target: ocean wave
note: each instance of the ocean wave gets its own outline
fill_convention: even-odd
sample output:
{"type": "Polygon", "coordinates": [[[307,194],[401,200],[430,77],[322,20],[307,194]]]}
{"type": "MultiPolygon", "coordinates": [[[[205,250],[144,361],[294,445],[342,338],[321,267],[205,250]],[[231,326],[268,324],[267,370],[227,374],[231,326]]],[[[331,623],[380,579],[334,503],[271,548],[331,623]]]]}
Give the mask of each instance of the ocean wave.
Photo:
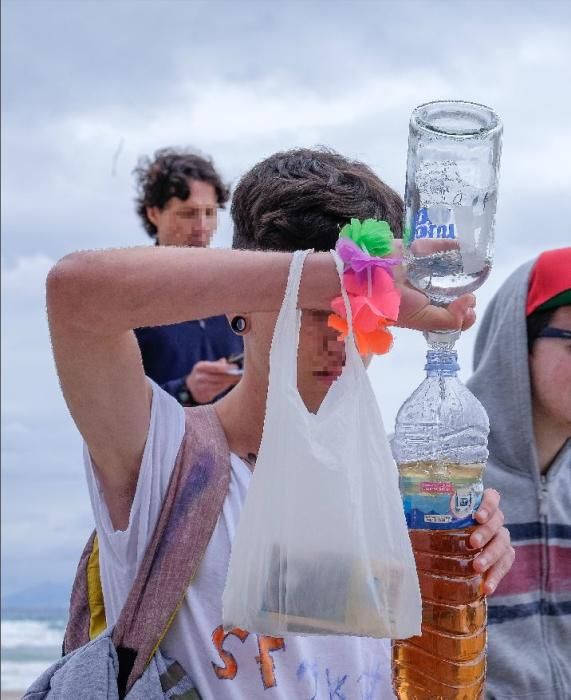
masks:
{"type": "Polygon", "coordinates": [[[1,682],[2,690],[11,691],[22,691],[26,689],[51,665],[44,662],[19,662],[1,661],[1,682]]]}
{"type": "Polygon", "coordinates": [[[1,624],[1,640],[2,648],[8,649],[18,647],[53,647],[61,649],[65,628],[62,626],[56,626],[47,622],[27,620],[20,620],[16,621],[8,620],[3,620],[1,624]]]}

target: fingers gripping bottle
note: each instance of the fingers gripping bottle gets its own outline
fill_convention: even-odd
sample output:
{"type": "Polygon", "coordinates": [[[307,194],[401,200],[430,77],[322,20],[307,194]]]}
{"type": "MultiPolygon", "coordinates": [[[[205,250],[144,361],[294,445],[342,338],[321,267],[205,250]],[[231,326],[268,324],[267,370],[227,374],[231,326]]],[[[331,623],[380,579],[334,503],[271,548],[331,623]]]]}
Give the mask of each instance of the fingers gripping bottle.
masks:
{"type": "Polygon", "coordinates": [[[393,687],[399,700],[474,700],[483,696],[486,662],[486,601],[483,594],[482,577],[475,572],[472,564],[479,551],[470,548],[468,540],[476,524],[473,518],[483,495],[482,475],[487,456],[488,417],[482,405],[457,378],[457,356],[454,350],[438,348],[427,352],[426,378],[403,405],[397,415],[393,451],[399,470],[399,480],[407,522],[417,565],[423,605],[422,636],[394,641],[393,646],[393,687]]]}

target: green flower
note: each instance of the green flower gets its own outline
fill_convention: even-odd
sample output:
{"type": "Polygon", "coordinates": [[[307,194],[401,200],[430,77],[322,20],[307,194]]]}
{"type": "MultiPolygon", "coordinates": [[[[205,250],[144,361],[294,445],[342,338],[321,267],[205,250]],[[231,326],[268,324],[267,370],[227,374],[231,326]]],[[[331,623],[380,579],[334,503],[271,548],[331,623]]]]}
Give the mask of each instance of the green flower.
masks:
{"type": "Polygon", "coordinates": [[[351,240],[367,253],[372,256],[383,257],[391,254],[393,249],[393,235],[388,223],[384,220],[368,219],[361,222],[357,219],[351,219],[350,224],[346,224],[340,231],[340,237],[344,237],[351,240]]]}

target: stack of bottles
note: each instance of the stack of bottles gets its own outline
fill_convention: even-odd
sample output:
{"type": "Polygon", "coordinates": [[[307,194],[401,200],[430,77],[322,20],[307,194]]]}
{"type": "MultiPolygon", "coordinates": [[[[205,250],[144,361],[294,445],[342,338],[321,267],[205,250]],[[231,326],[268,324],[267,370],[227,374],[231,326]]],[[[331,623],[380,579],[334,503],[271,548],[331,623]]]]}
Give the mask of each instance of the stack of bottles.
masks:
{"type": "Polygon", "coordinates": [[[456,351],[444,348],[428,350],[426,369],[427,377],[402,406],[397,416],[393,451],[399,470],[401,494],[418,570],[423,605],[422,636],[395,641],[393,645],[393,687],[399,700],[475,700],[483,696],[486,665],[486,604],[481,576],[474,571],[473,561],[480,551],[470,548],[468,540],[476,524],[473,518],[483,495],[482,475],[487,457],[488,417],[482,405],[459,380],[456,351]]]}

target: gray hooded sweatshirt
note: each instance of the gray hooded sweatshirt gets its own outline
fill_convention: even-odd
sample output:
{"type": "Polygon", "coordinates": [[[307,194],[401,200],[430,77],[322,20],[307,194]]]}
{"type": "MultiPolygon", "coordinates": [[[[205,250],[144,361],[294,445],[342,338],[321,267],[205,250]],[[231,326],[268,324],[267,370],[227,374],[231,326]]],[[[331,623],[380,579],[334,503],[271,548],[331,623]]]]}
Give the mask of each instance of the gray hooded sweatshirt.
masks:
{"type": "MultiPolygon", "coordinates": [[[[490,418],[489,459],[484,476],[485,486],[495,488],[501,495],[501,505],[516,553],[514,566],[489,599],[487,700],[513,699],[566,700],[571,699],[571,435],[544,476],[540,474],[534,440],[528,360],[525,309],[529,277],[533,263],[528,263],[516,270],[502,286],[486,310],[476,341],[474,357],[474,373],[467,385],[483,404],[490,418]]],[[[561,392],[571,392],[570,386],[561,386],[561,392]]]]}

